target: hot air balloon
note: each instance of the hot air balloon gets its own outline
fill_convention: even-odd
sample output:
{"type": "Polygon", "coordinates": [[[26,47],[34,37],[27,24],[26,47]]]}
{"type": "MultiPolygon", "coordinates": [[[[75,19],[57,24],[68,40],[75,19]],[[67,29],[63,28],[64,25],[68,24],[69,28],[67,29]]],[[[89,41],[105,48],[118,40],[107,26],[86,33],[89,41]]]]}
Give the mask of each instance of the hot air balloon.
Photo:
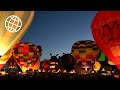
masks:
{"type": "MultiPolygon", "coordinates": [[[[0,71],[3,67],[12,56],[13,54],[13,48],[10,48],[4,55],[0,57],[0,71]]],[[[16,44],[20,42],[19,40],[16,44]]]]}
{"type": "Polygon", "coordinates": [[[102,65],[98,62],[100,61],[95,61],[94,65],[93,66],[93,70],[97,72],[98,72],[101,66],[102,65]]]}
{"type": "Polygon", "coordinates": [[[17,43],[15,42],[18,42],[28,29],[32,21],[34,15],[34,11],[0,11],[0,55],[2,56],[11,48],[17,43]]]}
{"type": "Polygon", "coordinates": [[[42,65],[42,70],[43,68],[42,72],[44,69],[47,73],[50,69],[50,60],[48,59],[44,59],[42,65]]]}
{"type": "Polygon", "coordinates": [[[59,67],[59,59],[57,58],[58,54],[54,55],[53,56],[50,52],[51,57],[50,60],[50,68],[51,72],[55,72],[58,71],[59,67]]]}
{"type": "Polygon", "coordinates": [[[73,68],[73,64],[74,66],[75,61],[72,55],[68,53],[68,54],[63,53],[63,54],[60,58],[60,64],[62,68],[63,68],[68,72],[70,72],[73,68]]]}
{"type": "Polygon", "coordinates": [[[1,70],[8,60],[9,60],[13,53],[13,48],[9,49],[0,59],[0,70],[1,70]]]}
{"type": "Polygon", "coordinates": [[[94,41],[90,40],[80,40],[82,41],[78,41],[73,44],[72,49],[72,54],[76,61],[76,64],[74,66],[77,71],[79,69],[83,71],[83,68],[87,73],[91,71],[92,71],[92,67],[94,64],[98,56],[100,50],[99,49],[94,41]]]}
{"type": "Polygon", "coordinates": [[[27,70],[35,68],[40,69],[40,54],[39,50],[36,45],[33,44],[29,42],[21,42],[17,44],[13,47],[13,56],[17,63],[19,65],[23,72],[25,72],[27,70]],[[36,66],[37,63],[37,68],[36,66]]]}
{"type": "Polygon", "coordinates": [[[115,64],[116,64],[119,69],[120,69],[120,11],[99,11],[94,18],[91,25],[92,33],[93,37],[95,41],[98,46],[111,61],[115,64]]]}
{"type": "Polygon", "coordinates": [[[9,68],[14,69],[12,68],[17,68],[17,64],[12,55],[9,60],[8,60],[6,64],[7,64],[9,68]]]}
{"type": "Polygon", "coordinates": [[[115,70],[116,71],[118,72],[118,70],[116,66],[104,53],[100,50],[99,56],[98,56],[97,60],[101,65],[100,69],[99,70],[100,73],[104,68],[106,71],[111,71],[111,72],[115,70]]]}

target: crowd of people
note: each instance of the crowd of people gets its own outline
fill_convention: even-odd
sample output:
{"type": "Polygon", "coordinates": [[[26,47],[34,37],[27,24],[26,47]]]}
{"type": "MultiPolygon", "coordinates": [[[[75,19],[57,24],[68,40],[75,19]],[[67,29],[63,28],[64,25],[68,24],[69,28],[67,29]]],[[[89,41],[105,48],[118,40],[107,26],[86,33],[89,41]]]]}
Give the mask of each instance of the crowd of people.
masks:
{"type": "Polygon", "coordinates": [[[8,79],[13,80],[120,80],[119,74],[114,74],[106,75],[99,73],[82,74],[72,73],[58,73],[44,72],[29,72],[25,73],[17,72],[10,72],[4,75],[2,75],[1,74],[0,79],[5,80],[10,80],[8,79]]]}

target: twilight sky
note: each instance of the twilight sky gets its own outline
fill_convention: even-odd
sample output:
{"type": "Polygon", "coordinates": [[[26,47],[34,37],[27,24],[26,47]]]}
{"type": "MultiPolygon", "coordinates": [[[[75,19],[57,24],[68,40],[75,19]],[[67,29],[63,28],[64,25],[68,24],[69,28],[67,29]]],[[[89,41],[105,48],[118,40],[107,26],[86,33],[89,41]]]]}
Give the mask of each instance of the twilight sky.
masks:
{"type": "Polygon", "coordinates": [[[30,42],[36,45],[41,45],[43,50],[42,52],[41,61],[45,59],[49,59],[51,57],[50,54],[51,52],[53,56],[54,55],[59,54],[59,56],[63,55],[63,53],[71,53],[71,49],[73,44],[77,41],[82,40],[94,40],[92,35],[91,28],[91,24],[93,19],[96,14],[97,11],[35,11],[35,14],[32,22],[31,25],[28,30],[24,35],[21,40],[21,41],[30,42]]]}

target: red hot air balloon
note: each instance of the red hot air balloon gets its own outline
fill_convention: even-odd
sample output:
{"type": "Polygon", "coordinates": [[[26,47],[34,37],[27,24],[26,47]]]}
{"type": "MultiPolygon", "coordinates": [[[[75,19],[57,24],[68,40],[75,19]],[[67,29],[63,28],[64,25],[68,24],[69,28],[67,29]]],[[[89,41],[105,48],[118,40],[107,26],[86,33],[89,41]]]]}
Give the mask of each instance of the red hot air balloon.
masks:
{"type": "Polygon", "coordinates": [[[38,62],[39,58],[38,60],[40,54],[38,53],[40,53],[39,50],[36,45],[33,44],[29,42],[21,42],[17,44],[16,44],[13,49],[13,56],[15,60],[22,70],[24,72],[26,72],[26,70],[33,69],[34,65],[38,62]]]}
{"type": "Polygon", "coordinates": [[[92,22],[91,26],[93,37],[95,41],[98,46],[111,61],[112,59],[112,62],[116,64],[119,70],[120,70],[120,11],[99,11],[94,18],[92,22]]]}

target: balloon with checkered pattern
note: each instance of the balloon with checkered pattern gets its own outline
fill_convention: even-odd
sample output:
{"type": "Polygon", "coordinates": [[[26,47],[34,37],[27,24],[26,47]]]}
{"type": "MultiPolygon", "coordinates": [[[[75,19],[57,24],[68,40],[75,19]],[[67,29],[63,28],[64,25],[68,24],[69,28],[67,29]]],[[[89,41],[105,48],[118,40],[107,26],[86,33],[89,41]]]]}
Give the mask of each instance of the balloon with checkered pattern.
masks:
{"type": "Polygon", "coordinates": [[[33,69],[35,65],[35,68],[37,65],[37,69],[40,69],[40,52],[37,46],[29,42],[21,42],[17,44],[16,44],[13,49],[13,56],[17,63],[19,65],[23,72],[26,72],[26,70],[33,69]]]}

